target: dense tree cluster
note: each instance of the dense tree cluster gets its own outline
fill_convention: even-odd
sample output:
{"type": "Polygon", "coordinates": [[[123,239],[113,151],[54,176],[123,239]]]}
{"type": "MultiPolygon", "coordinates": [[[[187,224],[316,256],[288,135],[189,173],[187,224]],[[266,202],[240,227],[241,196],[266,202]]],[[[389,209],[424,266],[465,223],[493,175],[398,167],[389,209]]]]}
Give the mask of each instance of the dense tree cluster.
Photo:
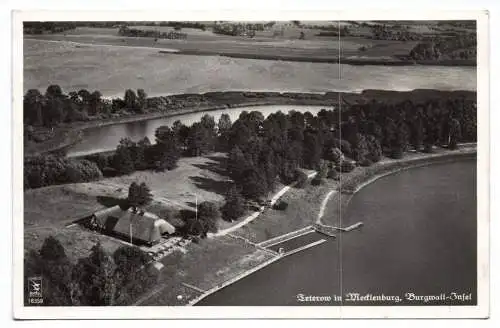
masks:
{"type": "Polygon", "coordinates": [[[409,57],[415,60],[436,60],[444,58],[459,59],[475,59],[477,54],[477,38],[475,33],[460,33],[453,37],[436,37],[416,45],[410,52],[409,57]]]}
{"type": "Polygon", "coordinates": [[[44,95],[35,89],[31,89],[26,92],[23,100],[24,120],[24,124],[28,126],[35,126],[54,127],[61,123],[67,123],[79,121],[86,121],[93,117],[107,118],[112,114],[125,110],[137,112],[143,112],[147,106],[147,94],[141,89],[137,90],[137,94],[131,90],[126,90],[124,100],[118,98],[111,100],[103,98],[99,91],[90,92],[84,88],[77,92],[73,91],[65,95],[59,85],[50,85],[44,95]]]}
{"type": "Polygon", "coordinates": [[[24,33],[29,34],[57,33],[61,33],[65,31],[75,29],[77,26],[75,22],[46,22],[28,21],[23,23],[23,29],[24,33]]]}
{"type": "MultiPolygon", "coordinates": [[[[278,179],[287,184],[300,179],[300,168],[318,169],[322,159],[332,162],[336,170],[343,172],[352,171],[353,165],[343,159],[345,155],[361,165],[367,166],[379,160],[384,155],[399,159],[411,147],[418,150],[431,151],[433,145],[448,145],[451,149],[460,141],[476,141],[476,102],[462,97],[451,97],[447,99],[439,98],[416,102],[408,100],[398,103],[372,102],[350,106],[343,109],[341,117],[334,111],[321,110],[316,117],[307,112],[273,113],[265,119],[260,112],[242,112],[236,122],[232,123],[228,115],[222,115],[218,122],[208,114],[190,126],[186,126],[179,121],[174,122],[173,127],[161,126],[155,132],[155,143],[151,144],[147,138],[136,142],[123,138],[112,155],[99,154],[86,156],[86,161],[62,159],[40,156],[26,159],[26,187],[30,188],[59,183],[87,181],[98,178],[103,174],[107,176],[126,174],[145,169],[168,170],[173,169],[182,154],[189,156],[201,156],[218,149],[228,152],[228,173],[235,183],[243,197],[258,201],[271,191],[278,179]]],[[[126,91],[126,106],[137,106],[145,97],[140,91],[138,98],[133,91],[126,91]]],[[[327,171],[325,176],[335,177],[335,173],[327,171]]],[[[48,94],[60,94],[52,89],[48,94]]]]}
{"type": "Polygon", "coordinates": [[[133,142],[130,138],[124,138],[121,140],[113,154],[94,154],[86,156],[85,159],[95,162],[102,171],[105,176],[112,176],[128,174],[140,170],[152,169],[160,171],[170,170],[176,167],[179,158],[181,154],[181,149],[176,141],[172,130],[169,127],[163,126],[156,130],[156,143],[152,145],[147,137],[137,142],[133,142]]]}
{"type": "Polygon", "coordinates": [[[124,305],[128,304],[156,282],[157,277],[155,273],[144,269],[144,265],[150,262],[149,256],[135,247],[121,246],[110,256],[99,243],[92,248],[88,257],[80,258],[75,264],[68,258],[62,245],[56,238],[51,236],[46,239],[38,252],[33,250],[25,256],[25,272],[26,282],[28,277],[42,277],[44,306],[68,306],[72,305],[83,306],[124,305]]]}
{"type": "Polygon", "coordinates": [[[414,41],[423,39],[423,35],[418,33],[408,31],[405,27],[400,28],[396,28],[393,25],[379,24],[369,26],[371,27],[372,39],[379,40],[383,40],[406,41],[414,41]]]}
{"type": "Polygon", "coordinates": [[[109,28],[113,28],[125,26],[169,26],[173,27],[177,30],[183,28],[190,28],[206,30],[206,25],[200,22],[182,21],[163,21],[159,22],[143,21],[96,21],[56,22],[24,22],[23,29],[25,34],[59,33],[79,27],[109,28]]]}
{"type": "Polygon", "coordinates": [[[185,224],[183,228],[184,230],[183,232],[189,235],[201,236],[202,238],[206,237],[208,232],[214,233],[218,231],[218,220],[220,219],[221,215],[220,211],[218,207],[215,203],[205,201],[197,205],[197,213],[191,213],[184,218],[185,224]]]}
{"type": "Polygon", "coordinates": [[[303,113],[292,111],[288,115],[281,112],[273,113],[265,119],[260,112],[242,112],[229,133],[229,144],[232,148],[229,153],[228,164],[228,173],[239,188],[242,195],[246,198],[259,201],[272,190],[278,179],[288,184],[298,179],[300,174],[299,168],[317,169],[323,156],[324,149],[333,146],[334,134],[331,130],[336,123],[334,114],[330,111],[322,110],[316,118],[310,113],[303,113]]]}
{"type": "Polygon", "coordinates": [[[200,156],[214,151],[219,144],[227,143],[227,134],[231,126],[231,122],[228,115],[222,116],[217,127],[213,117],[207,114],[203,116],[200,122],[196,122],[189,127],[183,124],[179,121],[174,122],[173,127],[161,126],[155,131],[155,143],[152,145],[147,137],[137,142],[135,142],[128,138],[122,139],[113,154],[94,154],[86,156],[85,159],[95,162],[102,171],[105,176],[111,176],[129,174],[135,171],[140,170],[152,169],[161,171],[170,170],[176,167],[178,160],[182,154],[189,156],[200,156]]]}
{"type": "Polygon", "coordinates": [[[168,26],[181,29],[182,28],[186,28],[199,29],[204,31],[206,30],[206,26],[204,23],[192,21],[165,21],[161,22],[149,22],[146,24],[142,24],[144,25],[157,26],[168,26]]]}
{"type": "Polygon", "coordinates": [[[238,120],[233,124],[228,139],[232,148],[229,152],[227,171],[245,198],[258,201],[265,197],[273,188],[278,178],[286,184],[299,179],[299,168],[320,170],[313,184],[320,184],[324,178],[337,178],[338,174],[333,171],[348,172],[354,169],[356,165],[367,166],[380,160],[383,155],[400,159],[409,148],[419,151],[432,151],[432,147],[446,145],[450,148],[455,148],[458,141],[476,141],[476,105],[474,100],[458,97],[446,99],[438,98],[414,103],[408,100],[397,103],[375,102],[353,105],[343,109],[340,118],[338,112],[321,110],[316,117],[308,113],[291,112],[287,115],[280,112],[275,113],[264,119],[260,112],[242,112],[238,120]]]}
{"type": "Polygon", "coordinates": [[[85,182],[100,179],[103,175],[98,166],[93,162],[86,160],[77,160],[48,155],[49,156],[41,156],[25,157],[24,162],[24,189],[37,188],[57,184],[85,182]]]}
{"type": "Polygon", "coordinates": [[[126,26],[121,26],[118,32],[119,35],[129,37],[146,37],[158,39],[187,39],[187,33],[176,32],[180,29],[180,25],[177,25],[174,27],[176,31],[165,32],[161,32],[157,30],[153,30],[136,28],[130,28],[126,26]]]}
{"type": "Polygon", "coordinates": [[[476,101],[460,97],[445,99],[431,99],[415,103],[409,100],[396,103],[373,102],[365,104],[352,106],[342,113],[343,118],[342,129],[342,139],[350,144],[352,148],[350,152],[343,153],[359,162],[366,158],[371,161],[377,161],[383,153],[394,158],[401,158],[404,152],[411,148],[418,151],[425,150],[430,151],[434,145],[446,145],[453,149],[458,141],[476,142],[476,114],[476,101]]]}
{"type": "Polygon", "coordinates": [[[262,31],[265,29],[265,25],[261,23],[240,23],[220,22],[222,23],[217,23],[212,26],[213,33],[234,36],[249,36],[251,37],[255,36],[255,31],[262,31]]]}
{"type": "Polygon", "coordinates": [[[234,221],[238,219],[244,214],[245,208],[244,200],[240,193],[236,187],[230,188],[225,196],[225,202],[221,209],[222,219],[226,221],[230,222],[234,221]]]}
{"type": "Polygon", "coordinates": [[[331,30],[321,31],[320,32],[316,34],[316,36],[329,37],[347,36],[350,35],[350,32],[346,25],[342,28],[336,28],[331,30]]]}

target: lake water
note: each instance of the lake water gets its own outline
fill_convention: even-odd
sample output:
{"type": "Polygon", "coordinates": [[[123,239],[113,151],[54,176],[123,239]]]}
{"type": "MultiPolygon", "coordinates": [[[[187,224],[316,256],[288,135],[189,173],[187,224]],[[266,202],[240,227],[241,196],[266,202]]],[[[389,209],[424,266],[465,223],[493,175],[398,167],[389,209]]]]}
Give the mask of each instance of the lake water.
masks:
{"type": "Polygon", "coordinates": [[[171,126],[176,120],[180,120],[184,124],[189,126],[194,123],[200,121],[203,115],[208,114],[214,117],[216,124],[223,113],[229,114],[232,122],[236,121],[242,111],[259,111],[265,116],[278,111],[286,112],[293,110],[304,112],[310,111],[314,116],[322,109],[332,109],[332,107],[324,106],[275,105],[269,106],[259,106],[243,107],[177,115],[170,117],[119,124],[105,126],[86,129],[82,141],[68,149],[67,156],[79,156],[102,151],[106,151],[115,149],[121,139],[127,137],[135,141],[148,137],[152,143],[155,139],[154,134],[157,128],[163,125],[171,126]]]}
{"type": "MultiPolygon", "coordinates": [[[[320,245],[287,257],[205,298],[198,305],[383,305],[395,303],[373,302],[347,302],[347,293],[353,293],[392,296],[399,296],[402,301],[399,305],[424,305],[423,302],[412,303],[403,299],[406,292],[418,295],[439,295],[445,292],[447,297],[452,293],[472,295],[472,299],[463,303],[447,301],[451,304],[470,305],[476,303],[476,160],[465,160],[458,162],[411,169],[382,178],[360,190],[352,199],[341,219],[343,227],[362,220],[365,224],[361,229],[342,234],[320,245]],[[344,295],[343,303],[331,301],[321,302],[299,302],[298,294],[320,296],[344,295]]],[[[308,235],[307,243],[313,239],[314,235],[308,235]]],[[[317,239],[326,237],[317,234],[317,239]]]]}

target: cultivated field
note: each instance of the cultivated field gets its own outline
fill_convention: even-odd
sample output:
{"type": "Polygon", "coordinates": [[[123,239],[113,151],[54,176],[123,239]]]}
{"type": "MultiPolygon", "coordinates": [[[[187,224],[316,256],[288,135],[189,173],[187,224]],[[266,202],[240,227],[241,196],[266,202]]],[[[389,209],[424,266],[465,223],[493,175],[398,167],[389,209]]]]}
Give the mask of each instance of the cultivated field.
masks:
{"type": "MultiPolygon", "coordinates": [[[[150,96],[181,93],[202,93],[212,91],[246,90],[255,91],[321,92],[334,91],[359,91],[365,89],[378,89],[409,90],[419,88],[434,88],[448,90],[458,89],[475,90],[476,76],[474,67],[413,66],[409,67],[387,66],[356,66],[321,63],[294,62],[231,58],[215,56],[201,56],[166,54],[161,54],[155,49],[136,47],[94,46],[90,45],[78,46],[72,43],[25,40],[24,79],[24,90],[35,88],[43,91],[51,84],[58,84],[67,92],[83,89],[98,90],[106,97],[123,97],[124,90],[143,88],[150,96]]],[[[369,51],[383,51],[373,48],[369,51]]]]}
{"type": "Polygon", "coordinates": [[[181,93],[202,93],[212,91],[247,90],[262,91],[321,92],[335,90],[335,82],[339,79],[336,65],[321,63],[286,62],[263,60],[230,58],[213,56],[201,56],[161,54],[155,49],[105,46],[80,46],[70,43],[24,40],[25,57],[24,62],[24,91],[34,88],[44,90],[51,84],[58,84],[67,92],[84,88],[91,90],[98,90],[105,96],[122,96],[127,88],[137,89],[142,87],[150,96],[181,93]]]}

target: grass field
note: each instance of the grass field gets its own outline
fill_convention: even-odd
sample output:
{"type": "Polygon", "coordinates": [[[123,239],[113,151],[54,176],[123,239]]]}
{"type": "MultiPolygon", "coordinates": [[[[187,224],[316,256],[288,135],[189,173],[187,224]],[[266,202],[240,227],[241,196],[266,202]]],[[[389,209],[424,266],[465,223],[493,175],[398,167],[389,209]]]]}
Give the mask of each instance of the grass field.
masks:
{"type": "Polygon", "coordinates": [[[24,79],[24,91],[32,88],[45,90],[50,84],[59,84],[65,92],[85,88],[91,90],[100,90],[104,96],[123,96],[124,90],[143,88],[150,96],[180,93],[202,93],[210,91],[246,90],[308,92],[323,92],[335,89],[335,82],[338,78],[338,71],[334,65],[322,63],[285,62],[249,59],[241,59],[211,56],[187,56],[168,54],[159,54],[157,49],[103,46],[89,46],[78,48],[75,44],[68,43],[25,40],[24,79]]]}
{"type": "Polygon", "coordinates": [[[51,235],[59,239],[66,250],[68,257],[75,260],[81,257],[86,256],[92,247],[99,241],[107,250],[111,252],[121,245],[118,241],[112,238],[85,230],[78,226],[74,226],[67,228],[66,226],[76,219],[84,217],[103,207],[97,200],[96,197],[82,193],[76,193],[69,186],[53,186],[44,188],[29,190],[24,192],[24,250],[33,249],[38,251],[46,237],[51,235]]]}
{"type": "Polygon", "coordinates": [[[288,203],[287,209],[283,211],[271,209],[266,209],[258,218],[247,225],[235,231],[234,234],[245,238],[257,243],[310,225],[316,222],[317,216],[324,196],[332,189],[338,188],[338,181],[327,179],[323,185],[319,186],[312,186],[309,181],[304,188],[292,188],[280,199],[288,203]]]}
{"type": "Polygon", "coordinates": [[[178,252],[161,260],[165,266],[161,273],[158,283],[152,290],[144,294],[139,305],[185,305],[191,299],[195,298],[199,293],[185,287],[181,283],[188,283],[204,290],[209,289],[271,258],[270,254],[264,251],[256,249],[252,246],[241,241],[230,237],[221,237],[216,239],[204,239],[198,244],[190,244],[187,248],[187,253],[183,254],[178,252]],[[177,295],[182,295],[183,299],[178,299],[177,295]]]}
{"type": "Polygon", "coordinates": [[[101,241],[104,247],[112,252],[121,243],[113,238],[93,233],[76,226],[64,228],[69,224],[78,219],[89,215],[95,211],[104,207],[114,205],[118,199],[127,197],[128,187],[133,182],[145,182],[150,188],[155,200],[146,208],[163,217],[166,216],[172,220],[178,220],[178,210],[183,209],[194,209],[196,201],[211,201],[221,205],[225,193],[229,184],[227,177],[217,173],[224,158],[224,154],[216,153],[207,158],[202,157],[190,158],[182,158],[174,170],[162,172],[144,171],[125,176],[103,179],[95,182],[54,186],[24,191],[24,200],[25,249],[38,249],[45,238],[52,234],[57,236],[69,252],[69,256],[75,259],[86,254],[97,241],[101,241]]]}
{"type": "MultiPolygon", "coordinates": [[[[212,91],[247,90],[254,91],[322,92],[333,91],[357,91],[369,88],[407,90],[418,88],[457,89],[475,90],[476,76],[474,67],[413,66],[409,67],[385,66],[359,66],[341,65],[342,75],[339,74],[339,65],[323,63],[297,62],[231,58],[215,56],[201,56],[166,54],[161,54],[155,49],[137,47],[87,46],[79,48],[74,44],[63,42],[53,42],[24,40],[24,90],[35,88],[43,91],[51,84],[59,84],[65,92],[83,89],[98,90],[106,97],[123,97],[124,90],[143,88],[150,96],[181,93],[202,93],[212,91]]],[[[291,52],[284,48],[284,52],[291,52]]]]}

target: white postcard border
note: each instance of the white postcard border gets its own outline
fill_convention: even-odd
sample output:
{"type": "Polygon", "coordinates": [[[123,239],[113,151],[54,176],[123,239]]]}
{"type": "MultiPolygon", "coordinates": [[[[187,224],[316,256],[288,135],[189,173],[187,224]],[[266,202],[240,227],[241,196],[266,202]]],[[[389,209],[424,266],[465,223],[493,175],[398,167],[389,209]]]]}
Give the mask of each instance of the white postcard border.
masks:
{"type": "Polygon", "coordinates": [[[18,319],[172,319],[187,318],[196,319],[225,318],[357,318],[484,318],[489,316],[489,154],[490,147],[489,120],[489,37],[488,22],[489,16],[487,11],[375,10],[317,11],[235,10],[200,11],[159,10],[155,11],[33,11],[13,12],[12,62],[13,92],[13,237],[13,316],[18,319]],[[76,21],[81,20],[103,21],[138,20],[254,20],[261,20],[395,20],[432,20],[455,19],[476,19],[478,44],[477,63],[478,134],[477,179],[477,237],[478,245],[477,263],[478,285],[478,306],[357,306],[305,307],[290,306],[282,307],[184,307],[180,306],[114,307],[24,307],[23,276],[24,235],[23,228],[23,139],[22,109],[23,89],[23,41],[22,22],[28,20],[76,21]]]}

